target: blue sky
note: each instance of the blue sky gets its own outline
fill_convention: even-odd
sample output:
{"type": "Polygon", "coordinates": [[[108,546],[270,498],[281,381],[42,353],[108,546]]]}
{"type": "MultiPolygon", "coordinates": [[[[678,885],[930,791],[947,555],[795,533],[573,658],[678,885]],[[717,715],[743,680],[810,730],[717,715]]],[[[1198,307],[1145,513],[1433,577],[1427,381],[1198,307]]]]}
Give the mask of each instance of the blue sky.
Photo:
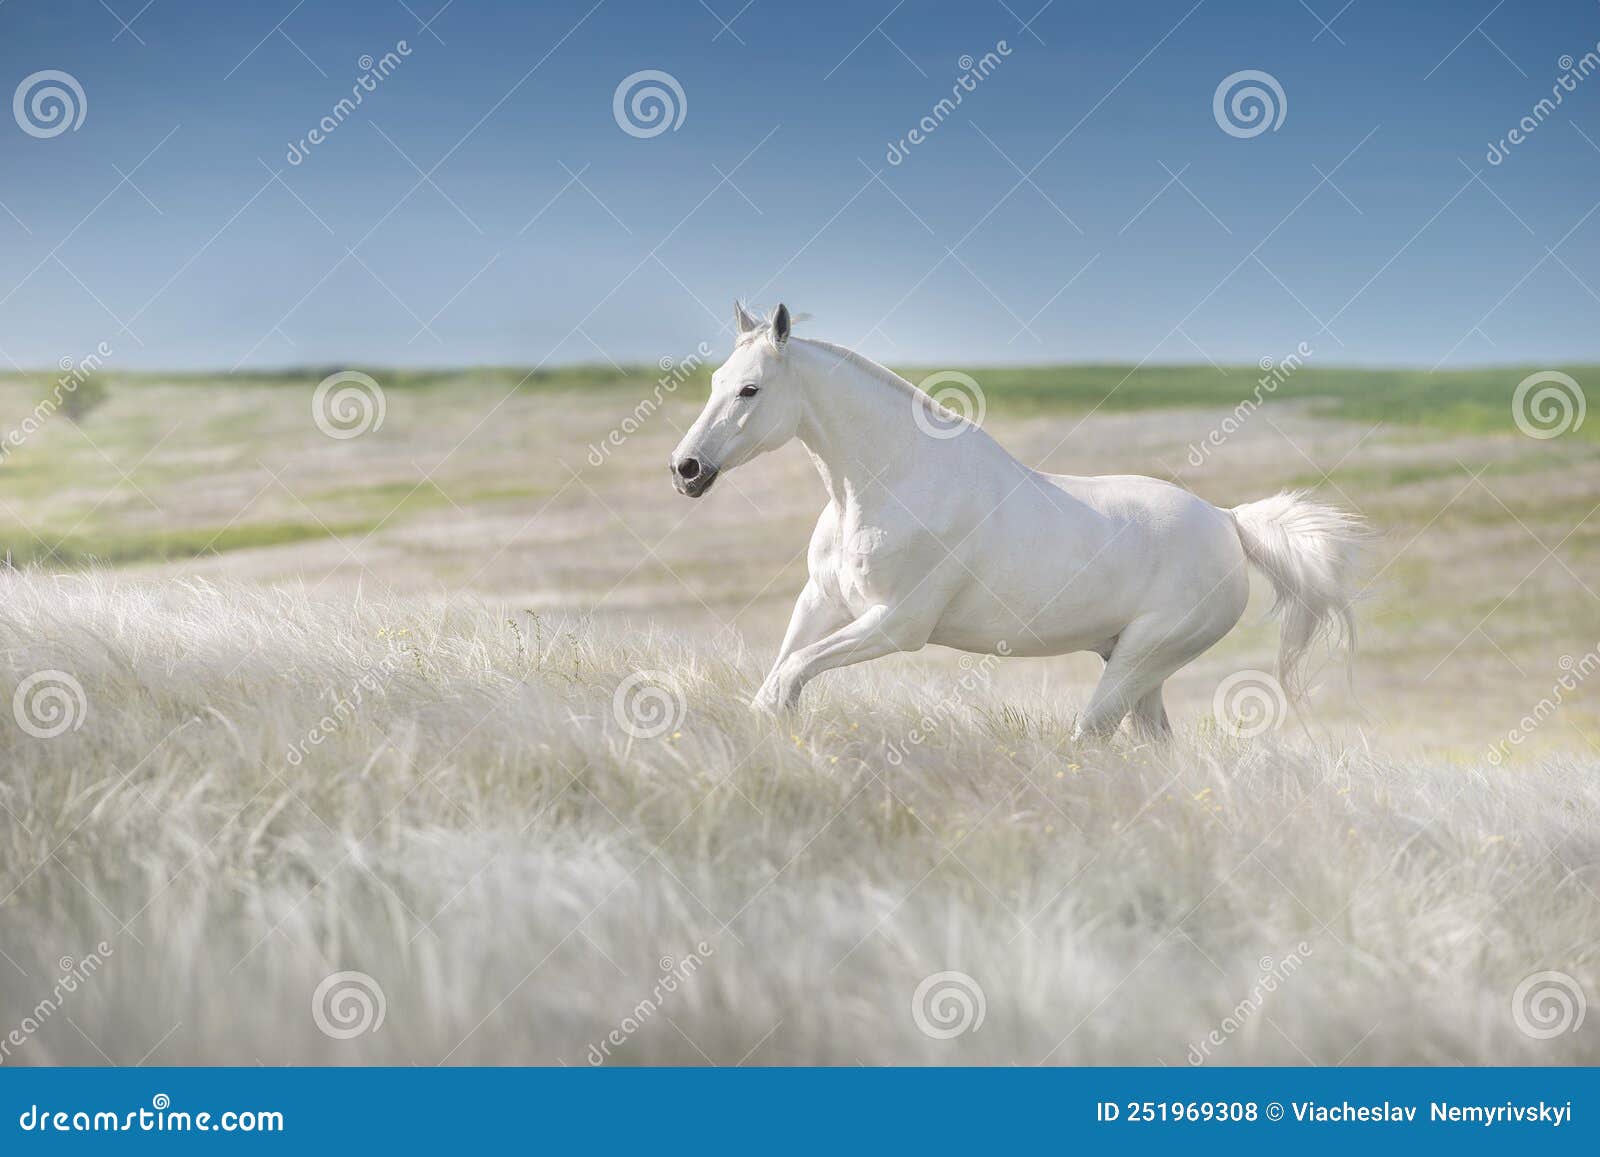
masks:
{"type": "Polygon", "coordinates": [[[1583,80],[1497,165],[1484,157],[1600,38],[1600,4],[1584,2],[1179,1],[1116,5],[1037,0],[637,3],[388,0],[230,5],[152,0],[11,0],[0,7],[0,90],[48,68],[69,73],[83,89],[87,110],[78,129],[40,138],[0,116],[0,366],[48,366],[107,342],[119,367],[235,369],[304,364],[634,363],[724,345],[734,295],[815,315],[806,330],[894,362],[1258,361],[1309,343],[1326,362],[1433,366],[1600,360],[1600,75],[1583,80]],[[685,94],[681,125],[646,139],[625,133],[612,114],[618,83],[641,69],[670,73],[685,94]],[[1247,68],[1271,74],[1285,95],[1282,123],[1253,137],[1229,135],[1212,113],[1218,83],[1247,68]],[[363,56],[380,57],[405,40],[410,54],[298,165],[285,156],[357,84],[363,56]],[[897,165],[885,153],[949,94],[964,66],[1005,41],[1010,53],[897,165]]]}

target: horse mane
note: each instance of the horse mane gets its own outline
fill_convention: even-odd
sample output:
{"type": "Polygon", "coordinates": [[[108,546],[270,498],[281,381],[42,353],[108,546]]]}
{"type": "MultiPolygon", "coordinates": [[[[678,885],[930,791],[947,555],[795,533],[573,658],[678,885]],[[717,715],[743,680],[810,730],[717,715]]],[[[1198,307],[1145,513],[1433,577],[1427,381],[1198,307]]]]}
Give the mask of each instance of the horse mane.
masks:
{"type": "Polygon", "coordinates": [[[926,394],[910,382],[886,367],[855,351],[831,342],[815,339],[805,339],[809,345],[825,351],[848,363],[870,378],[882,384],[891,386],[905,393],[927,398],[926,394]]]}

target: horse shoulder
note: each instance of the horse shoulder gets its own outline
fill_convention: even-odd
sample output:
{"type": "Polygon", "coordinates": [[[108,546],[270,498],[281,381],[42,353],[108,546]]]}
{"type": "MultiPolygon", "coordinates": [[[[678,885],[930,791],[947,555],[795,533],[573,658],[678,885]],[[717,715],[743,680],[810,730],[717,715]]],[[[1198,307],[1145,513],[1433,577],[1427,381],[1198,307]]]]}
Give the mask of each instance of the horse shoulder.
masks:
{"type": "Polygon", "coordinates": [[[822,511],[812,533],[808,548],[808,563],[814,574],[819,566],[825,564],[837,553],[839,542],[839,511],[831,501],[822,511]]]}

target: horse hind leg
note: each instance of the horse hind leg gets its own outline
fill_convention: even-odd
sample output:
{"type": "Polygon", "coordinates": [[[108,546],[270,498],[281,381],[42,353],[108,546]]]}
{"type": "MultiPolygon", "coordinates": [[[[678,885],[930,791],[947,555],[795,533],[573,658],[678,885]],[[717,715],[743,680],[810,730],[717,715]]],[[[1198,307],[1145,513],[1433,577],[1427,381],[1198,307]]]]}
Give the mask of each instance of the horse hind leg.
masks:
{"type": "Polygon", "coordinates": [[[1138,727],[1158,739],[1171,733],[1161,696],[1161,686],[1167,678],[1193,655],[1173,649],[1165,639],[1146,641],[1140,638],[1141,632],[1129,630],[1122,635],[1108,658],[1100,680],[1078,724],[1076,735],[1102,737],[1112,734],[1131,711],[1138,727]]]}
{"type": "Polygon", "coordinates": [[[1131,713],[1134,729],[1145,738],[1155,741],[1163,741],[1171,737],[1172,730],[1163,701],[1163,684],[1159,684],[1135,702],[1131,713]]]}

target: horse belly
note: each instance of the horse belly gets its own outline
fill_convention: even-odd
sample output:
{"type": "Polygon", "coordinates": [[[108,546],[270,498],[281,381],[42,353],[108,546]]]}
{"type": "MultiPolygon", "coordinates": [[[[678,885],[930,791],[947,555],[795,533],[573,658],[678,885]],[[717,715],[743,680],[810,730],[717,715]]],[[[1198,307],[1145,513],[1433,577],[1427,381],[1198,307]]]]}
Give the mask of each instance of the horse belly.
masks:
{"type": "Polygon", "coordinates": [[[1091,631],[1065,625],[1041,624],[1009,631],[990,631],[973,627],[969,622],[945,620],[935,632],[929,642],[958,650],[982,654],[999,654],[1018,657],[1037,657],[1062,655],[1085,651],[1102,651],[1116,638],[1116,631],[1091,631]]]}
{"type": "Polygon", "coordinates": [[[984,582],[968,582],[946,608],[931,642],[964,650],[1025,656],[1055,655],[1099,648],[1124,628],[1130,616],[1125,591],[1113,588],[1102,569],[1085,570],[1081,561],[1052,557],[1056,552],[1045,550],[1030,558],[1024,566],[984,575],[984,582]]]}

